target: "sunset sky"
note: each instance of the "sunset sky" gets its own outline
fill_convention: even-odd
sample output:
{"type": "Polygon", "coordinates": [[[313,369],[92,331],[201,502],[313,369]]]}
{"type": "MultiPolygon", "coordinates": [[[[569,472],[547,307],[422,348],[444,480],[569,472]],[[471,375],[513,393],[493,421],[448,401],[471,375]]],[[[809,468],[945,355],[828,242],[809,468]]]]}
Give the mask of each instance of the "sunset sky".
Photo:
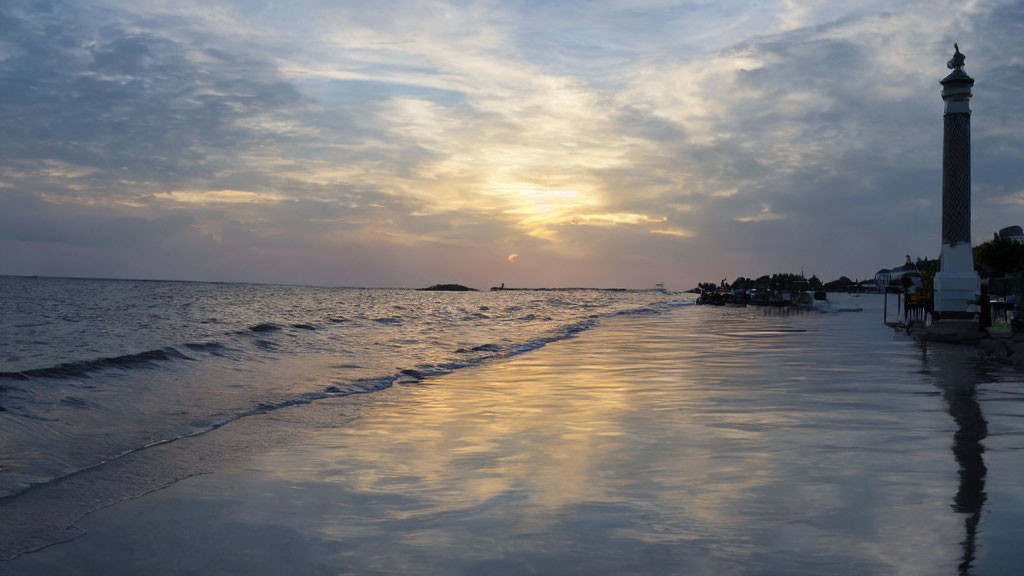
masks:
{"type": "Polygon", "coordinates": [[[3,0],[0,11],[0,274],[272,282],[356,286],[421,286],[441,282],[510,286],[693,287],[697,282],[802,269],[823,279],[866,276],[903,262],[904,255],[937,257],[940,243],[942,102],[939,83],[957,41],[977,82],[973,102],[973,240],[982,242],[1003,226],[1024,223],[1024,3],[1013,1],[834,2],[759,1],[415,2],[120,0],[72,2],[3,0]]]}

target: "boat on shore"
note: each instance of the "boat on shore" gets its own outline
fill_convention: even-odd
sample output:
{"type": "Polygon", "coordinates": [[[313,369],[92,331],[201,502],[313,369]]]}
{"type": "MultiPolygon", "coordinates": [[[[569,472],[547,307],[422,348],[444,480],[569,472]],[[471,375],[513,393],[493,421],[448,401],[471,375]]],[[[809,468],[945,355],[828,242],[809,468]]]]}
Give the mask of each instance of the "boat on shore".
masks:
{"type": "Polygon", "coordinates": [[[829,302],[826,291],[797,290],[793,291],[737,290],[718,289],[701,292],[696,302],[697,304],[738,307],[749,306],[779,308],[790,308],[801,310],[819,312],[835,312],[862,311],[860,307],[838,307],[829,302]]]}

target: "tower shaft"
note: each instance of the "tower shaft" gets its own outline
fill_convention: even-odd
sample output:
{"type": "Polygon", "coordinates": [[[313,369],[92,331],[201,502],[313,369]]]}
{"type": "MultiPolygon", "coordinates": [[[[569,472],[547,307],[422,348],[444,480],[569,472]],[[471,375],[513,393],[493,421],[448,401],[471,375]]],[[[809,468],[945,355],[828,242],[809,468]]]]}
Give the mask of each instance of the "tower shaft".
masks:
{"type": "Polygon", "coordinates": [[[942,244],[957,245],[963,243],[971,244],[971,161],[970,112],[967,113],[945,113],[944,119],[943,166],[942,189],[942,244]]]}

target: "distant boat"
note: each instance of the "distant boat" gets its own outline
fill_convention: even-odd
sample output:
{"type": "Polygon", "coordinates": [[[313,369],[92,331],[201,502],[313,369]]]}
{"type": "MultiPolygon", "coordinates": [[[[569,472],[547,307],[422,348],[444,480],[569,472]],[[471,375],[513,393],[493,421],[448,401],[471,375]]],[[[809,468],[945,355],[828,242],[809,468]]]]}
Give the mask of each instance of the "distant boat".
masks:
{"type": "Polygon", "coordinates": [[[792,299],[792,304],[797,307],[809,309],[813,307],[813,300],[810,293],[804,291],[800,291],[793,294],[792,299]]]}
{"type": "Polygon", "coordinates": [[[818,312],[858,312],[863,310],[859,307],[846,307],[840,308],[833,305],[828,299],[826,291],[805,292],[795,294],[793,300],[793,305],[798,308],[818,312]]]}

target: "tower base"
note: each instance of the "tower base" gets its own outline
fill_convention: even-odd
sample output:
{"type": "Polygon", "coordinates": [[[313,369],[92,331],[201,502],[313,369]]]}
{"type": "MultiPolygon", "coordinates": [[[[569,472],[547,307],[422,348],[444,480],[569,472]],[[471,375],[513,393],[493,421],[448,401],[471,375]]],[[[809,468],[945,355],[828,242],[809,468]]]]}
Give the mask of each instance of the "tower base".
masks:
{"type": "Polygon", "coordinates": [[[972,248],[969,242],[960,242],[955,244],[944,243],[941,250],[941,269],[934,278],[933,291],[933,318],[937,320],[948,319],[970,319],[978,310],[977,303],[980,290],[980,279],[974,269],[972,248]]]}
{"type": "Polygon", "coordinates": [[[955,273],[939,272],[934,278],[934,305],[933,310],[935,319],[963,319],[972,317],[977,311],[976,305],[980,288],[980,280],[977,274],[973,271],[969,273],[955,273]]]}

